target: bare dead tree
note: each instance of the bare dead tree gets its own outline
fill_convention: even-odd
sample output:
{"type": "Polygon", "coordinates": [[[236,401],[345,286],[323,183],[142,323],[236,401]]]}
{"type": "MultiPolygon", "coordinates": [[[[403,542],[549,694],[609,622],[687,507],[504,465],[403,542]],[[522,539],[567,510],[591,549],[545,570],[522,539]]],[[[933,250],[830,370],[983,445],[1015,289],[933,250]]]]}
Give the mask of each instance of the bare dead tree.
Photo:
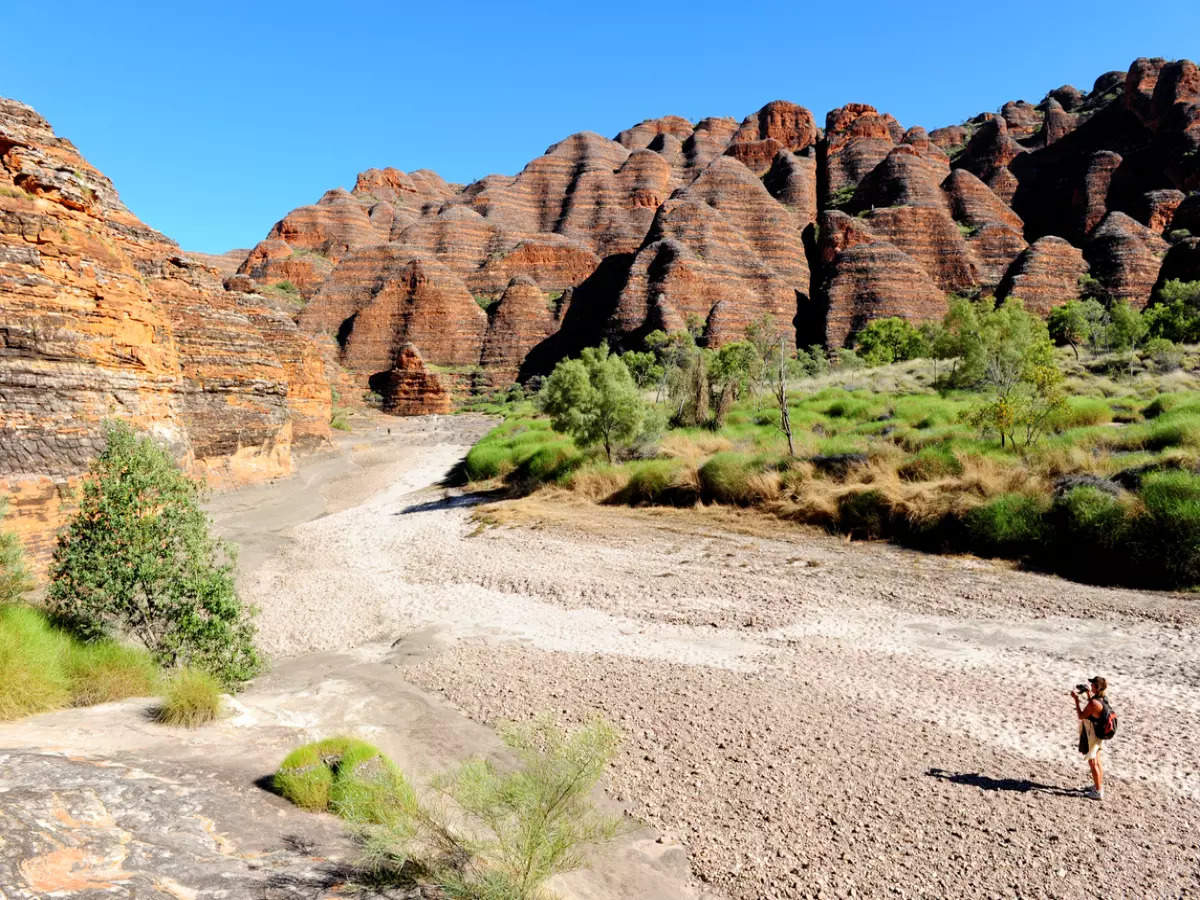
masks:
{"type": "Polygon", "coordinates": [[[776,401],[779,409],[780,421],[779,427],[788,440],[789,456],[795,456],[792,428],[789,415],[786,375],[786,362],[787,358],[785,337],[781,335],[778,359],[777,378],[774,385],[776,401]]]}

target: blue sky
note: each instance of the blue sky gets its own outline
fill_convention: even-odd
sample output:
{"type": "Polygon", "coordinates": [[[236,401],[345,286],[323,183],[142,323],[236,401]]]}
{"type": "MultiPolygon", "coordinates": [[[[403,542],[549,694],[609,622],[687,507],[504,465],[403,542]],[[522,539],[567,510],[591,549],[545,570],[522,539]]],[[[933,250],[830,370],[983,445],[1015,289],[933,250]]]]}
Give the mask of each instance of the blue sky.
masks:
{"type": "Polygon", "coordinates": [[[1143,15],[1129,2],[980,4],[859,2],[781,3],[724,2],[488,3],[200,3],[68,2],[23,4],[19,16],[9,16],[4,52],[0,56],[0,93],[31,104],[113,181],[131,210],[190,249],[213,252],[254,245],[289,208],[315,201],[328,187],[352,185],[357,171],[373,166],[434,169],[451,181],[468,182],[491,172],[514,173],[550,144],[574,131],[591,130],[610,136],[642,119],[667,114],[745,116],[773,98],[789,99],[809,107],[821,124],[828,109],[856,100],[893,113],[904,124],[937,128],[1017,98],[1036,102],[1051,88],[1070,82],[1086,90],[1103,71],[1126,68],[1136,56],[1200,57],[1200,2],[1163,0],[1143,15]]]}

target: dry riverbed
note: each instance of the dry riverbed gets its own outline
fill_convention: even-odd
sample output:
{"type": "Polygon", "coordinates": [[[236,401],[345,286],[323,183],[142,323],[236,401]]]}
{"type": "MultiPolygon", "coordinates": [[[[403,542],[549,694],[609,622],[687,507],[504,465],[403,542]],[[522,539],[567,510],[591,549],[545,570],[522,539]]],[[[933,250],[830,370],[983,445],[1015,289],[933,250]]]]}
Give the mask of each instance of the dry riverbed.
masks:
{"type": "Polygon", "coordinates": [[[297,480],[218,498],[213,512],[224,531],[245,546],[242,591],[262,609],[263,642],[278,657],[341,649],[432,628],[446,649],[413,657],[400,673],[485,724],[549,709],[574,722],[600,710],[623,727],[627,739],[607,786],[616,803],[688,849],[696,876],[717,894],[738,898],[866,895],[997,896],[1179,896],[1200,892],[1200,757],[1190,731],[1200,715],[1199,607],[1194,596],[1098,589],[970,558],[932,557],[877,543],[855,543],[752,515],[720,510],[635,510],[599,507],[551,493],[498,503],[438,487],[442,475],[488,424],[471,416],[399,421],[342,439],[342,451],[297,480]],[[1083,798],[1087,769],[1077,752],[1069,686],[1096,673],[1107,675],[1122,730],[1105,752],[1109,796],[1102,804],[1083,798]]]}

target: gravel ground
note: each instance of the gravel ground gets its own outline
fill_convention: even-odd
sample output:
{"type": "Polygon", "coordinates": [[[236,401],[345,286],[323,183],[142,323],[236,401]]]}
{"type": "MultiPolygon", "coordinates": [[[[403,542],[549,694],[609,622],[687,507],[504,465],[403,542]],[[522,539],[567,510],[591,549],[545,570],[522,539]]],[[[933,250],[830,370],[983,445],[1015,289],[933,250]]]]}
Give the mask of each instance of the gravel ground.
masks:
{"type": "Polygon", "coordinates": [[[627,738],[607,789],[629,812],[688,846],[696,876],[731,898],[875,895],[1184,897],[1200,894],[1200,754],[1189,731],[1200,716],[1200,605],[1190,596],[1093,588],[969,558],[932,557],[877,543],[852,543],[743,512],[609,509],[546,493],[517,502],[489,503],[436,488],[436,481],[489,424],[480,418],[441,417],[350,436],[320,476],[215,503],[214,516],[226,534],[257,549],[242,575],[243,594],[260,606],[263,642],[277,657],[347,647],[433,625],[441,630],[450,648],[407,667],[407,678],[437,691],[484,724],[552,708],[571,721],[602,711],[622,726],[627,738]],[[1105,751],[1108,798],[1100,804],[1081,796],[1088,770],[1077,752],[1069,687],[1095,673],[1107,676],[1121,731],[1105,751]],[[280,511],[310,505],[315,491],[329,513],[309,521],[280,511]]]}

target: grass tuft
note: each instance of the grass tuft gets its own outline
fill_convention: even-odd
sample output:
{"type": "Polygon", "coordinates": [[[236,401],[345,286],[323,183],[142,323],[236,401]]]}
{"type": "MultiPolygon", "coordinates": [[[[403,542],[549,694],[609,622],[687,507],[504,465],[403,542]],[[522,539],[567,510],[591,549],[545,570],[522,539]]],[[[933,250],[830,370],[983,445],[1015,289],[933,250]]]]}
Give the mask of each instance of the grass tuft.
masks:
{"type": "Polygon", "coordinates": [[[218,681],[207,673],[192,669],[183,669],[172,677],[166,688],[157,717],[162,724],[194,728],[212,721],[219,715],[221,706],[221,687],[218,681]]]}

